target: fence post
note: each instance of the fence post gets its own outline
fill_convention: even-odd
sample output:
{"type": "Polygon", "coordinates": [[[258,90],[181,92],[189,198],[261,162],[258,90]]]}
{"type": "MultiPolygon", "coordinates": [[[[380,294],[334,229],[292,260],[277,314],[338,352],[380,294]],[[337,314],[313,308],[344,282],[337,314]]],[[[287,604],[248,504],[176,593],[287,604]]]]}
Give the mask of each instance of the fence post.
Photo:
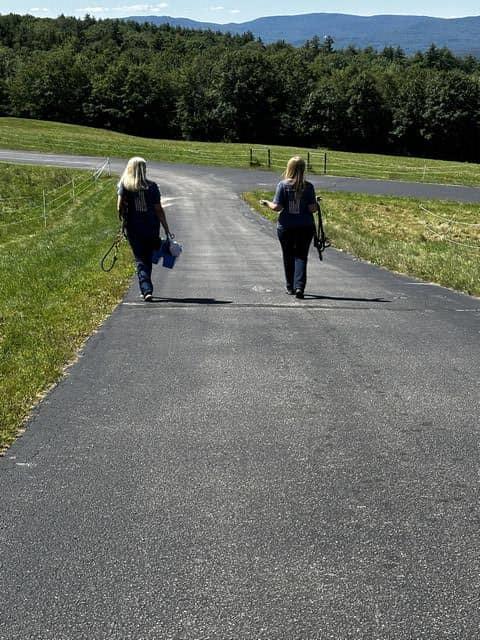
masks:
{"type": "Polygon", "coordinates": [[[309,171],[311,170],[310,153],[308,150],[307,155],[307,171],[309,171]]]}
{"type": "Polygon", "coordinates": [[[72,178],[72,202],[75,202],[75,196],[76,198],[75,191],[75,178],[72,178]]]}
{"type": "Polygon", "coordinates": [[[267,150],[268,164],[269,169],[271,166],[271,151],[269,147],[267,150]]]}
{"type": "Polygon", "coordinates": [[[426,162],[424,165],[423,172],[422,181],[425,181],[426,169],[426,162]]]}
{"type": "Polygon", "coordinates": [[[107,158],[108,174],[109,177],[111,177],[111,165],[110,158],[107,158]]]}
{"type": "Polygon", "coordinates": [[[46,201],[46,196],[45,189],[42,190],[43,196],[43,209],[44,225],[45,229],[47,226],[47,220],[46,201]]]}
{"type": "Polygon", "coordinates": [[[326,176],[327,172],[327,154],[325,151],[324,156],[324,173],[326,176]]]}
{"type": "Polygon", "coordinates": [[[253,150],[251,147],[249,150],[249,156],[250,158],[249,163],[251,167],[253,164],[253,150]]]}

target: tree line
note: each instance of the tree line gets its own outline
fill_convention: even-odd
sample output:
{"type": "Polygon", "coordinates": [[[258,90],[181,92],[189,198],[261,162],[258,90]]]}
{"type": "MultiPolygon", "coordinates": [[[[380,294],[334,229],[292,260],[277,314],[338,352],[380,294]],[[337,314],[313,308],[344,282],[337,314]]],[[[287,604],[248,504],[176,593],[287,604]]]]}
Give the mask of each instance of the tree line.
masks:
{"type": "Polygon", "coordinates": [[[471,56],[457,57],[447,49],[434,46],[408,57],[400,48],[388,47],[381,51],[351,47],[336,51],[332,38],[313,38],[299,48],[282,41],[267,45],[250,33],[234,35],[115,20],[97,20],[87,15],[84,19],[63,16],[53,19],[11,14],[0,16],[0,114],[95,126],[147,137],[193,140],[226,141],[333,148],[353,151],[382,152],[480,162],[480,60],[471,56]]]}

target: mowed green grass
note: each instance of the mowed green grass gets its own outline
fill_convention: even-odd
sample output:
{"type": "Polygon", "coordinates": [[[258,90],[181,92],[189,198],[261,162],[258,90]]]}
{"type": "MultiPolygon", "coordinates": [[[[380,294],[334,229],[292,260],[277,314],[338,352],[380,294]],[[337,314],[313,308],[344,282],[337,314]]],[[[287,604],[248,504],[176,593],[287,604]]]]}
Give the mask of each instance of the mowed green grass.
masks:
{"type": "MultiPolygon", "coordinates": [[[[326,193],[322,193],[322,209],[326,233],[335,247],[388,269],[413,276],[480,297],[480,206],[438,201],[421,202],[415,199],[365,195],[349,193],[326,193]]],[[[271,192],[258,191],[244,196],[248,203],[263,215],[275,221],[277,216],[257,203],[259,199],[274,197],[271,192]]],[[[328,261],[328,249],[325,255],[328,261]]]]}
{"type": "MultiPolygon", "coordinates": [[[[250,149],[255,148],[254,158],[263,169],[267,167],[267,150],[261,145],[220,143],[208,143],[147,139],[88,127],[41,121],[2,117],[0,121],[0,147],[7,149],[12,149],[124,158],[134,155],[142,155],[151,160],[179,163],[200,164],[235,167],[250,167],[250,149]]],[[[324,152],[327,152],[327,173],[330,175],[432,182],[475,186],[480,185],[480,164],[475,164],[371,154],[357,154],[320,149],[315,150],[298,147],[270,146],[272,171],[281,172],[290,156],[299,154],[306,158],[310,151],[311,172],[324,173],[324,152]]]]}
{"type": "Polygon", "coordinates": [[[61,377],[65,367],[73,358],[84,341],[109,314],[121,298],[133,272],[129,249],[125,242],[121,248],[120,257],[111,273],[104,273],[99,266],[101,258],[112,242],[118,229],[115,205],[115,180],[102,178],[96,186],[89,187],[72,203],[67,202],[48,216],[46,229],[42,210],[30,212],[33,219],[18,224],[8,224],[16,221],[14,202],[18,202],[19,212],[24,215],[42,199],[42,189],[51,191],[69,183],[75,175],[80,183],[88,174],[59,169],[0,164],[0,450],[14,440],[29,412],[44,391],[61,377]]]}

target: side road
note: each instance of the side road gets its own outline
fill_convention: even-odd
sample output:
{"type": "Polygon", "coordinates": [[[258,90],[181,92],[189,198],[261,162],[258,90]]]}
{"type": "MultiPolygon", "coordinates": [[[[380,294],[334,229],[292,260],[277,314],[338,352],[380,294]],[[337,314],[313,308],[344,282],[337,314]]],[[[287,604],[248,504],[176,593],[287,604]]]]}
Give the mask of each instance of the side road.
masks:
{"type": "Polygon", "coordinates": [[[217,170],[149,165],[170,203],[169,222],[186,249],[174,270],[155,269],[155,302],[143,304],[134,284],[112,316],[87,343],[77,363],[35,411],[26,432],[0,461],[0,640],[345,640],[471,639],[478,636],[480,554],[478,458],[479,428],[480,300],[391,273],[329,249],[321,265],[312,252],[306,300],[297,302],[283,293],[280,252],[272,225],[254,214],[238,196],[233,174],[219,176],[217,170]]]}
{"type": "MultiPolygon", "coordinates": [[[[320,189],[336,191],[364,193],[374,195],[407,196],[423,199],[439,199],[463,202],[480,202],[480,188],[472,187],[426,183],[353,178],[330,176],[315,176],[310,175],[309,179],[320,189]]],[[[276,174],[266,170],[224,168],[220,167],[173,164],[153,162],[149,162],[149,167],[155,167],[166,175],[175,175],[180,174],[186,178],[190,176],[194,178],[202,177],[221,181],[232,190],[239,193],[260,188],[270,187],[276,183],[276,174]]],[[[0,150],[0,161],[65,166],[75,168],[92,168],[98,166],[105,158],[82,156],[71,156],[59,154],[42,154],[35,152],[0,150]]],[[[126,161],[112,158],[112,166],[117,171],[123,169],[126,161]]]]}

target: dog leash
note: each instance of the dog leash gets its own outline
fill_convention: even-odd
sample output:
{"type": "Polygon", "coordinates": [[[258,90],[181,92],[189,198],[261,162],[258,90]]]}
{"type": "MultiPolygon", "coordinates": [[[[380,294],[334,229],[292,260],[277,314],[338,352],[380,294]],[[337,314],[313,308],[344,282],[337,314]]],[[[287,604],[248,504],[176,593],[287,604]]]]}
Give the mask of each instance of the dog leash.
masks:
{"type": "Polygon", "coordinates": [[[120,244],[125,236],[124,228],[123,223],[117,234],[114,241],[108,250],[103,257],[100,262],[101,269],[105,272],[110,272],[113,268],[117,260],[117,256],[120,244]],[[111,258],[111,262],[108,266],[107,261],[109,260],[109,256],[113,251],[113,255],[111,258]]]}
{"type": "Polygon", "coordinates": [[[322,262],[323,258],[323,251],[327,248],[331,246],[331,244],[328,238],[325,234],[323,224],[321,208],[320,203],[321,199],[320,195],[316,197],[317,207],[318,221],[318,225],[315,229],[314,234],[314,246],[318,252],[319,258],[322,262]]]}

